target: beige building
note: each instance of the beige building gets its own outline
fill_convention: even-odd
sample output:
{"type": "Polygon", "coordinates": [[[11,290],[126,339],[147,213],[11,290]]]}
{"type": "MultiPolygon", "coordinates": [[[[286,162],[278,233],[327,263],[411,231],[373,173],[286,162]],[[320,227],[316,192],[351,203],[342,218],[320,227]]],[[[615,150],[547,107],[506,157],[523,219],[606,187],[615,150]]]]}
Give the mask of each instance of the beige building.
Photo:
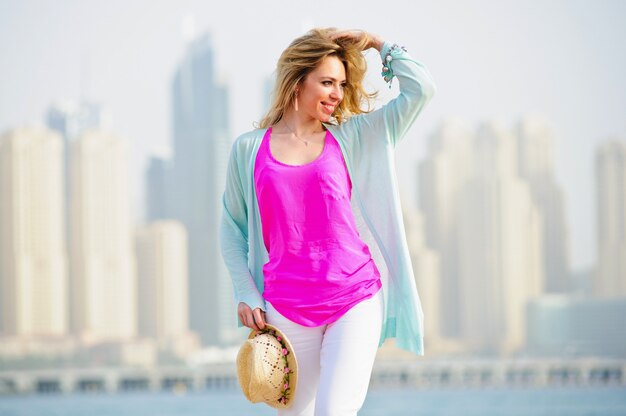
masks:
{"type": "Polygon", "coordinates": [[[187,234],[185,229],[179,221],[156,221],[136,230],[136,247],[138,278],[138,335],[161,339],[179,335],[188,330],[188,310],[189,306],[188,297],[187,234]]]}
{"type": "Polygon", "coordinates": [[[468,179],[471,168],[472,159],[470,156],[473,133],[469,125],[460,120],[450,119],[441,124],[437,130],[430,138],[427,157],[420,165],[418,174],[420,211],[423,213],[426,244],[440,255],[440,298],[437,304],[441,337],[456,338],[460,336],[460,303],[458,263],[458,220],[460,212],[463,208],[459,200],[463,188],[468,179]]]}
{"type": "Polygon", "coordinates": [[[404,205],[403,210],[404,224],[417,287],[424,315],[424,342],[429,354],[435,353],[440,349],[441,341],[441,316],[440,311],[441,307],[440,256],[433,250],[426,246],[423,216],[417,210],[411,209],[404,205]]]}
{"type": "Polygon", "coordinates": [[[520,176],[526,181],[529,187],[533,201],[538,208],[542,217],[543,263],[543,272],[545,280],[545,291],[551,293],[566,293],[572,290],[569,274],[569,234],[567,229],[565,203],[562,189],[557,185],[554,170],[554,153],[555,139],[553,130],[548,121],[539,116],[527,116],[517,125],[518,159],[520,176]]]}
{"type": "Polygon", "coordinates": [[[614,140],[606,143],[597,150],[595,171],[596,177],[598,260],[596,273],[593,283],[594,294],[598,296],[626,296],[626,142],[614,140]]]}
{"type": "Polygon", "coordinates": [[[28,336],[53,336],[66,335],[68,328],[67,293],[68,288],[67,267],[67,255],[64,247],[63,182],[63,141],[59,135],[43,127],[25,127],[8,131],[0,137],[0,329],[5,335],[28,336]]]}
{"type": "Polygon", "coordinates": [[[518,150],[514,135],[499,123],[488,123],[475,132],[466,124],[457,120],[445,121],[431,138],[426,159],[421,163],[419,172],[420,206],[424,216],[427,245],[439,253],[441,273],[438,306],[440,314],[441,340],[452,349],[464,346],[471,350],[498,352],[514,351],[524,345],[524,314],[526,302],[543,291],[542,234],[542,220],[527,183],[518,174],[518,150]]]}
{"type": "Polygon", "coordinates": [[[71,174],[70,183],[72,188],[70,213],[72,234],[70,251],[71,257],[71,294],[72,328],[76,334],[90,341],[109,340],[122,340],[136,335],[136,276],[129,196],[128,147],[125,141],[115,135],[99,130],[89,130],[72,143],[71,153],[71,174]]]}
{"type": "Polygon", "coordinates": [[[543,285],[541,223],[539,212],[532,200],[528,185],[518,176],[516,146],[513,135],[499,123],[486,123],[478,132],[473,144],[474,168],[470,179],[464,186],[458,201],[461,207],[459,219],[459,282],[462,338],[476,349],[492,351],[509,352],[520,348],[524,345],[525,310],[526,302],[541,293],[543,285]]]}

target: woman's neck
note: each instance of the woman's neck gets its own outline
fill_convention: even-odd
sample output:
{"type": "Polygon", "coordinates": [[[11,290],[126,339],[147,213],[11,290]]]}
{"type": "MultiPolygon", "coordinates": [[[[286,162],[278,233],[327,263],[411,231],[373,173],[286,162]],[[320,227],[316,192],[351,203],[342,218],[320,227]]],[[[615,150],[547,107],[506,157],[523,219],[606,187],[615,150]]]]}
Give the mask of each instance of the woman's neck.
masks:
{"type": "Polygon", "coordinates": [[[313,118],[303,116],[292,110],[287,112],[277,124],[286,124],[287,130],[293,131],[296,135],[301,136],[313,135],[313,134],[325,131],[325,128],[320,120],[313,118]]]}

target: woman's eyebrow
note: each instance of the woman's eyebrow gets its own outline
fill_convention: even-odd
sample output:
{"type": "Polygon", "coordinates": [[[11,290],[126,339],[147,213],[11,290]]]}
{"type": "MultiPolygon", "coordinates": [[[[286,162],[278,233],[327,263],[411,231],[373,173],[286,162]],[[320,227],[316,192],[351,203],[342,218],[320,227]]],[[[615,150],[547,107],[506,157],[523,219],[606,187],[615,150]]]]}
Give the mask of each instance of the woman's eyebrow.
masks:
{"type": "MultiPolygon", "coordinates": [[[[320,78],[329,79],[333,81],[337,81],[337,79],[333,77],[327,76],[323,76],[320,78]]],[[[340,82],[345,82],[346,80],[344,79],[340,82]]]]}

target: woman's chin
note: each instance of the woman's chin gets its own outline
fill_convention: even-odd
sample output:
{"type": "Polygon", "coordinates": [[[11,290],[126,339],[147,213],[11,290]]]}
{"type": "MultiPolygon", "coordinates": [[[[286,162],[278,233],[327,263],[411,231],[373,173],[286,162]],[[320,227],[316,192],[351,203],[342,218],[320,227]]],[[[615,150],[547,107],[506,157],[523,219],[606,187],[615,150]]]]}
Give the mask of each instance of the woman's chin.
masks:
{"type": "Polygon", "coordinates": [[[329,115],[325,113],[318,117],[318,120],[324,123],[325,123],[329,122],[332,117],[332,115],[329,115]]]}

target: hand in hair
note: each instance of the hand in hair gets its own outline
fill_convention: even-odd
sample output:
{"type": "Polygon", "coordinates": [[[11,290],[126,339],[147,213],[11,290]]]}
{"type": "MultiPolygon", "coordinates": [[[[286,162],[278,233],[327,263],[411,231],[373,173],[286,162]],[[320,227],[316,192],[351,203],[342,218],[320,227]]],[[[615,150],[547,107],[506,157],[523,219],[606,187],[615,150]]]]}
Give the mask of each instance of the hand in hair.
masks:
{"type": "Polygon", "coordinates": [[[384,41],[380,36],[363,31],[359,30],[345,30],[343,31],[338,31],[331,35],[331,39],[334,41],[339,39],[340,40],[348,40],[356,44],[360,44],[364,45],[363,50],[374,48],[380,51],[383,45],[384,41]]]}

